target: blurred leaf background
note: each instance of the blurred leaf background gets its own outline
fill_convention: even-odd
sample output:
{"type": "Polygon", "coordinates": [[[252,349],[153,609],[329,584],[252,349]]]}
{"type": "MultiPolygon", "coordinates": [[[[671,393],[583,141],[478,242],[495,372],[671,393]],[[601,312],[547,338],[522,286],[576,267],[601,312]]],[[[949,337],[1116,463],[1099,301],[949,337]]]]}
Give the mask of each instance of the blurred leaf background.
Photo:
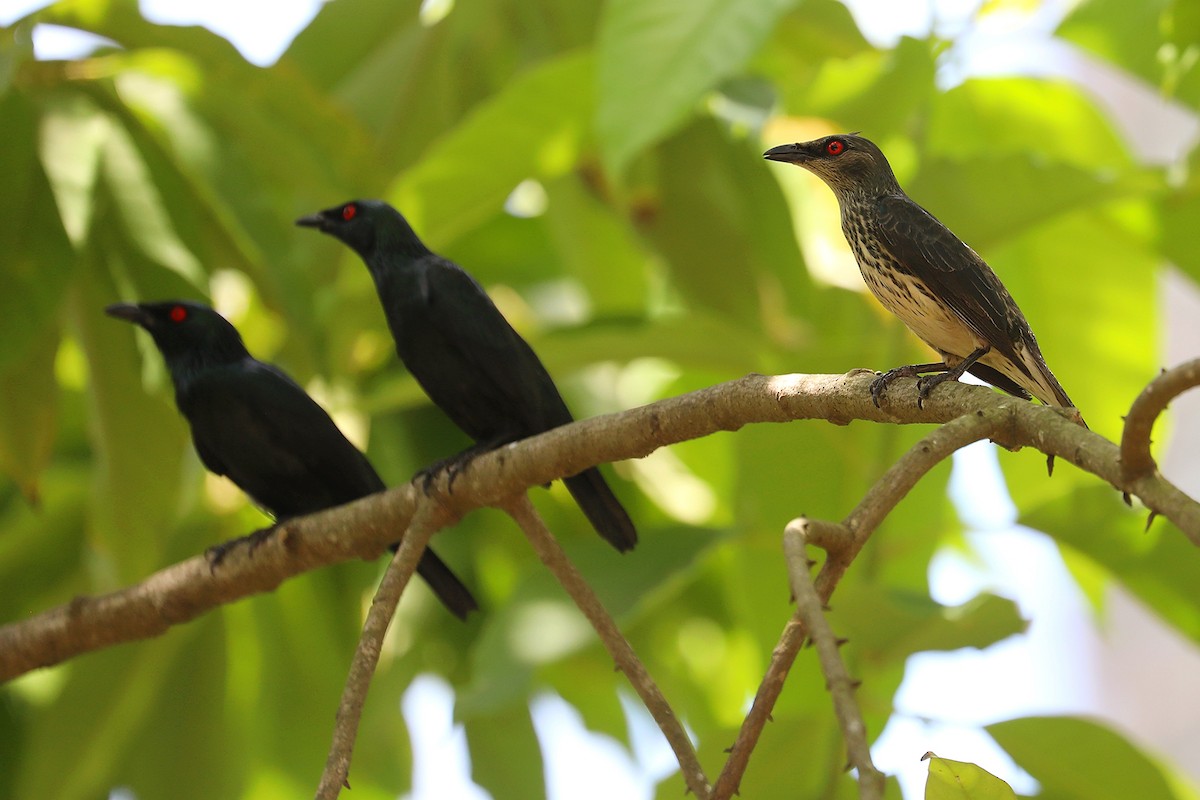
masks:
{"type": "MultiPolygon", "coordinates": [[[[285,367],[326,405],[392,484],[467,443],[398,365],[366,270],[343,246],[292,226],[296,216],[355,197],[386,197],[405,212],[429,245],[472,270],[546,362],[578,417],[610,412],[754,372],[835,372],[927,360],[924,349],[866,295],[843,246],[831,193],[800,170],[764,163],[765,146],[857,129],[881,144],[909,192],[988,258],[1023,307],[1053,368],[1099,434],[1117,437],[1124,408],[1162,365],[1161,279],[1168,259],[1190,278],[1200,277],[1200,183],[1191,160],[1148,168],[1093,97],[1068,81],[1019,76],[945,81],[950,41],[937,35],[873,46],[836,0],[495,0],[485,3],[330,1],[272,67],[255,66],[208,29],[150,23],[129,0],[62,0],[0,31],[0,622],[17,620],[77,595],[112,591],[265,521],[231,486],[203,474],[149,341],[101,313],[113,301],[182,297],[212,300],[240,327],[252,352],[285,367]],[[35,60],[30,37],[35,24],[67,26],[109,41],[76,60],[35,60]]],[[[0,797],[95,798],[123,786],[137,798],[283,798],[309,794],[323,763],[338,693],[381,564],[347,564],[308,575],[150,641],[99,652],[0,688],[0,797]]],[[[797,513],[840,519],[923,428],[795,422],[714,436],[615,467],[618,491],[642,531],[640,548],[623,558],[603,547],[558,485],[534,498],[693,731],[715,777],[790,610],[779,535],[797,513]]],[[[549,687],[574,705],[589,728],[629,743],[620,674],[505,517],[481,511],[435,541],[480,597],[485,610],[459,625],[419,586],[406,597],[369,699],[352,771],[355,798],[393,797],[411,784],[411,751],[398,700],[415,675],[432,672],[452,684],[471,751],[473,779],[499,799],[545,797],[542,756],[528,713],[530,698],[549,687]]],[[[930,598],[927,567],[940,548],[970,549],[947,493],[948,464],[927,478],[886,522],[837,593],[835,615],[872,735],[884,730],[910,654],[990,645],[1024,630],[1013,601],[987,593],[952,609],[930,598]]],[[[1051,481],[1035,453],[999,454],[1021,517],[1061,545],[1091,597],[1115,581],[1193,644],[1200,635],[1200,561],[1169,523],[1151,526],[1093,479],[1061,464],[1051,481]]],[[[1199,17],[1191,0],[1078,2],[1055,33],[1062,42],[1194,111],[1200,102],[1199,17]]],[[[801,654],[741,789],[744,797],[855,797],[815,658],[801,654]]],[[[1033,718],[994,725],[992,736],[1056,798],[1104,796],[1070,778],[1100,760],[1152,797],[1191,797],[1175,769],[1089,721],[1033,718]],[[1067,737],[1074,750],[1046,758],[1067,737]]],[[[1029,3],[991,1],[977,15],[1021,12],[1029,3]]],[[[657,795],[677,798],[684,784],[673,774],[657,795]]]]}

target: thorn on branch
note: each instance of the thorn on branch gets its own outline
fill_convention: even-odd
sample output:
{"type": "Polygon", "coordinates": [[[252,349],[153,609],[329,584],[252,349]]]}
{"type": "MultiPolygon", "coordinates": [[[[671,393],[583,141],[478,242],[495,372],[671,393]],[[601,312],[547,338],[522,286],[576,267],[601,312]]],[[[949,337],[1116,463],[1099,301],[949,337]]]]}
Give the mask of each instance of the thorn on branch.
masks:
{"type": "Polygon", "coordinates": [[[1152,380],[1134,401],[1126,417],[1120,445],[1122,471],[1127,483],[1151,473],[1157,468],[1150,450],[1152,429],[1157,419],[1175,397],[1200,384],[1200,359],[1194,359],[1163,372],[1152,380]]]}

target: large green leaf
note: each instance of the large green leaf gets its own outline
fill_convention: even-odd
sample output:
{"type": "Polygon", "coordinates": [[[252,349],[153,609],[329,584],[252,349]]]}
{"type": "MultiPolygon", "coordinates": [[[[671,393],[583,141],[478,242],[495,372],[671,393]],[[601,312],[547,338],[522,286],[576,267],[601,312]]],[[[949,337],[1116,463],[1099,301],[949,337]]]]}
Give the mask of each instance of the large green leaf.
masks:
{"type": "Polygon", "coordinates": [[[858,130],[883,146],[891,136],[901,141],[909,140],[914,120],[934,97],[935,53],[931,43],[904,38],[894,50],[882,53],[871,50],[857,53],[847,58],[824,59],[812,80],[795,84],[783,80],[779,84],[785,110],[792,114],[807,117],[822,117],[834,121],[846,130],[858,130]]]}
{"type": "Polygon", "coordinates": [[[925,161],[919,175],[906,186],[906,191],[977,251],[986,252],[1000,242],[1014,238],[1056,216],[1082,208],[1102,205],[1118,197],[1135,195],[1139,188],[1066,163],[1045,161],[1030,154],[985,156],[967,161],[925,161]]]}
{"type": "Polygon", "coordinates": [[[836,609],[840,635],[847,636],[869,659],[886,659],[897,662],[916,652],[937,650],[945,651],[968,647],[981,649],[1024,631],[1026,626],[1012,600],[985,593],[960,606],[946,608],[923,595],[885,590],[879,587],[855,586],[838,594],[836,609]]]}
{"type": "MultiPolygon", "coordinates": [[[[1068,83],[1021,77],[970,80],[934,98],[923,147],[935,159],[966,160],[1021,155],[1040,165],[1050,162],[1068,165],[1088,172],[1128,170],[1133,166],[1127,147],[1115,130],[1111,121],[1080,88],[1068,83]]],[[[1006,182],[1002,187],[1006,193],[1010,187],[1006,182]]],[[[990,198],[997,193],[983,193],[990,198]]]]}
{"type": "Polygon", "coordinates": [[[1075,6],[1056,31],[1056,35],[1120,66],[1126,71],[1154,85],[1158,85],[1164,76],[1163,63],[1160,59],[1161,25],[1163,14],[1171,4],[1171,0],[1148,0],[1144,2],[1130,3],[1119,0],[1089,0],[1075,6]]]}
{"type": "Polygon", "coordinates": [[[17,484],[28,499],[36,503],[39,495],[38,478],[50,459],[57,422],[57,387],[54,372],[54,364],[59,342],[59,331],[53,326],[42,333],[41,339],[20,360],[0,373],[0,471],[17,484]]]}
{"type": "Polygon", "coordinates": [[[592,101],[588,90],[593,61],[587,53],[576,53],[552,60],[521,76],[438,142],[387,193],[431,246],[437,247],[463,234],[500,210],[507,196],[526,178],[553,178],[574,167],[584,138],[592,101]]]}
{"type": "Polygon", "coordinates": [[[597,44],[597,95],[596,128],[608,171],[619,175],[637,153],[673,130],[694,109],[703,94],[740,69],[767,37],[775,22],[796,0],[698,0],[682,3],[671,0],[614,0],[605,4],[597,44]]]}
{"type": "Polygon", "coordinates": [[[38,155],[38,109],[21,93],[10,92],[0,97],[0,131],[5,143],[0,150],[0,173],[5,176],[5,190],[0,192],[0,250],[4,255],[4,265],[0,272],[0,318],[4,323],[4,336],[0,338],[0,372],[27,358],[29,349],[42,340],[61,307],[64,290],[74,269],[75,253],[63,227],[54,196],[38,155]]]}
{"type": "Polygon", "coordinates": [[[1200,579],[1200,563],[1194,556],[1195,548],[1170,522],[1159,519],[1146,531],[1147,513],[1145,509],[1134,510],[1124,505],[1118,492],[1106,486],[1093,486],[1026,510],[1021,517],[1022,523],[1049,533],[1062,545],[1082,555],[1105,570],[1151,608],[1157,615],[1194,641],[1200,641],[1200,598],[1196,598],[1195,587],[1200,579]]]}
{"type": "MultiPolygon", "coordinates": [[[[749,328],[771,328],[770,310],[785,314],[806,307],[809,284],[778,187],[756,151],[758,146],[734,140],[710,119],[697,121],[656,149],[661,196],[652,211],[643,212],[642,231],[664,256],[675,287],[690,304],[705,311],[716,311],[749,328]]],[[[746,369],[754,367],[753,360],[747,357],[746,369]]]]}
{"type": "MultiPolygon", "coordinates": [[[[185,451],[185,427],[166,395],[148,396],[141,380],[142,368],[135,344],[135,328],[103,315],[104,306],[118,299],[107,271],[123,259],[118,251],[134,252],[138,249],[118,237],[105,235],[104,250],[87,258],[70,301],[69,318],[86,360],[89,411],[96,464],[95,475],[94,518],[90,528],[94,546],[101,555],[104,588],[115,588],[112,582],[139,579],[163,564],[159,558],[176,514],[183,485],[183,455],[185,451]]],[[[115,232],[111,217],[104,213],[97,217],[97,228],[115,232]]],[[[146,356],[158,360],[159,354],[149,349],[146,356]]]]}
{"type": "Polygon", "coordinates": [[[1009,755],[1041,784],[1040,797],[1050,800],[1123,800],[1136,797],[1140,800],[1182,800],[1172,789],[1161,767],[1123,737],[1105,725],[1081,718],[1059,717],[1043,717],[1011,720],[987,726],[986,730],[1009,755]]]}

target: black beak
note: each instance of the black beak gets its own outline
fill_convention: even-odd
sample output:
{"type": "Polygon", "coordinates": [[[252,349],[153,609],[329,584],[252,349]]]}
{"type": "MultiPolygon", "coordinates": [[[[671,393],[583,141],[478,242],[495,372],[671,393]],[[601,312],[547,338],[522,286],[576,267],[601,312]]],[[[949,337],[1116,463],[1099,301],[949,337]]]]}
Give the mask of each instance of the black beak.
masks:
{"type": "Polygon", "coordinates": [[[140,305],[132,303],[116,303],[105,308],[105,313],[112,317],[125,320],[146,328],[152,322],[152,318],[140,305]]]}
{"type": "Polygon", "coordinates": [[[322,231],[328,231],[328,221],[326,217],[326,212],[322,211],[303,216],[295,220],[296,226],[315,228],[322,231]]]}
{"type": "Polygon", "coordinates": [[[776,146],[770,149],[764,153],[764,158],[770,160],[786,163],[800,163],[810,160],[811,157],[804,148],[803,143],[794,143],[776,146]]]}

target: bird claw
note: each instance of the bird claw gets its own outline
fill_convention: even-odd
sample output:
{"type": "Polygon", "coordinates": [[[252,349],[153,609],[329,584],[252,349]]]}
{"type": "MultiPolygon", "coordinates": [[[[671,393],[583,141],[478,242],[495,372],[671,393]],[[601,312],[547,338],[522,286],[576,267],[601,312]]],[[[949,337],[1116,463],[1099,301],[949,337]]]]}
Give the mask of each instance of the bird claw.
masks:
{"type": "Polygon", "coordinates": [[[910,367],[901,367],[882,373],[876,373],[878,377],[870,384],[870,390],[872,401],[876,408],[880,408],[880,399],[887,390],[890,384],[898,378],[906,377],[910,377],[914,374],[910,367]]]}
{"type": "Polygon", "coordinates": [[[447,480],[447,493],[452,493],[455,480],[462,473],[478,453],[468,450],[445,459],[440,460],[421,470],[414,476],[414,480],[420,479],[424,493],[428,496],[440,473],[445,473],[447,480]]]}
{"type": "Polygon", "coordinates": [[[869,388],[872,402],[876,408],[881,408],[880,401],[887,388],[889,381],[889,373],[874,373],[878,376],[871,383],[869,388]]]}
{"type": "Polygon", "coordinates": [[[205,556],[211,571],[215,572],[216,568],[222,563],[232,550],[244,543],[248,545],[247,555],[250,556],[275,533],[276,528],[272,526],[257,530],[245,536],[232,539],[208,548],[205,552],[205,556]]]}
{"type": "Polygon", "coordinates": [[[918,408],[923,409],[925,401],[935,387],[950,379],[950,373],[940,373],[936,374],[919,376],[918,383],[918,408]]]}

